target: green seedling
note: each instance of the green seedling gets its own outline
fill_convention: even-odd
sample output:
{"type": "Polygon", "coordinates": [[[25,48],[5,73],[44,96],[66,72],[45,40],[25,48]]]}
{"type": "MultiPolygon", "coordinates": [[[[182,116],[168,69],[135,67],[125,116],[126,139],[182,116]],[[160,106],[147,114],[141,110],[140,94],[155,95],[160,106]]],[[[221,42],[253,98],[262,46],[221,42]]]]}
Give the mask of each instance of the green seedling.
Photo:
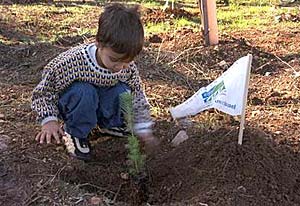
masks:
{"type": "Polygon", "coordinates": [[[144,169],[145,159],[145,155],[141,154],[140,146],[138,138],[134,135],[133,128],[133,116],[134,118],[133,111],[133,106],[132,101],[133,103],[133,98],[131,94],[126,92],[120,95],[120,103],[122,111],[123,111],[126,125],[130,132],[128,136],[128,150],[129,148],[128,158],[131,164],[130,165],[129,171],[131,175],[135,176],[142,173],[144,169]]]}

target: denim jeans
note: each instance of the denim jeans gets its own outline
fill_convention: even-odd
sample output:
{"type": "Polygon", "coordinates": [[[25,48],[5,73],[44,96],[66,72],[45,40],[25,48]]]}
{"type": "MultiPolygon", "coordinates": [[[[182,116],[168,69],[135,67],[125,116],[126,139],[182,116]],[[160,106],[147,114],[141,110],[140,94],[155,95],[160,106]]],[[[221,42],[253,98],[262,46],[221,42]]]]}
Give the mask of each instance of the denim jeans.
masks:
{"type": "Polygon", "coordinates": [[[64,128],[66,132],[78,138],[86,138],[90,132],[97,124],[102,128],[123,127],[124,125],[124,121],[121,112],[119,96],[125,92],[130,92],[129,86],[122,82],[118,82],[115,86],[109,87],[98,87],[88,83],[80,82],[74,82],[71,86],[64,91],[60,96],[58,104],[60,115],[64,122],[65,123],[64,128]]]}

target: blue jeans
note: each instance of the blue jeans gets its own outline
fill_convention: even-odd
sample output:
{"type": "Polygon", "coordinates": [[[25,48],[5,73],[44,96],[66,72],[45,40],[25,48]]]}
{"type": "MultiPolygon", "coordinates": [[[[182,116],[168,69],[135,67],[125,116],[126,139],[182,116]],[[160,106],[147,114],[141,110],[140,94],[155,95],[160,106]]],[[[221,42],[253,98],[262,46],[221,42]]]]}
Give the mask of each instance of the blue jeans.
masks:
{"type": "Polygon", "coordinates": [[[66,132],[78,138],[86,138],[90,132],[97,124],[102,128],[123,127],[124,125],[124,121],[121,113],[119,95],[125,92],[130,92],[129,86],[122,82],[118,82],[115,86],[109,87],[98,87],[88,83],[80,82],[74,82],[71,86],[64,91],[60,96],[58,104],[60,115],[64,122],[65,123],[64,128],[66,132]]]}

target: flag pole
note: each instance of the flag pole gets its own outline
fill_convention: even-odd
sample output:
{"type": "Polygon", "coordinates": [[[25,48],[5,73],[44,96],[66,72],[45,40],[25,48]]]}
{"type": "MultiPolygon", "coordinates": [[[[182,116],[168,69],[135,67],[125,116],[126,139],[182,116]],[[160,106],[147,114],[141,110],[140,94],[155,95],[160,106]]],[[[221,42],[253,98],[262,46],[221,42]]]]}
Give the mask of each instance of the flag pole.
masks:
{"type": "Polygon", "coordinates": [[[250,54],[248,54],[249,59],[248,61],[247,70],[247,74],[244,89],[243,104],[242,112],[241,116],[239,132],[238,140],[238,144],[241,145],[242,145],[243,138],[243,134],[245,121],[245,117],[247,101],[248,89],[249,85],[250,75],[252,60],[252,55],[250,54]]]}

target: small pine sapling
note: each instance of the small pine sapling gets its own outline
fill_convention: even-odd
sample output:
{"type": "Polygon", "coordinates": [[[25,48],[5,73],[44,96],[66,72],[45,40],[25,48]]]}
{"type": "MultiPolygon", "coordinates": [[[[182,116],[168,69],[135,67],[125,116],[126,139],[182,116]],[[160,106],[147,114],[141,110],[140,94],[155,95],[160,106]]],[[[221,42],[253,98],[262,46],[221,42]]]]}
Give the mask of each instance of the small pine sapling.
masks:
{"type": "Polygon", "coordinates": [[[141,153],[140,146],[138,138],[134,135],[133,128],[133,98],[131,94],[127,92],[126,92],[120,95],[120,105],[123,112],[126,125],[130,133],[128,136],[128,150],[129,148],[128,158],[131,164],[131,166],[129,169],[130,174],[134,176],[141,174],[144,171],[145,157],[146,156],[141,153]]]}

